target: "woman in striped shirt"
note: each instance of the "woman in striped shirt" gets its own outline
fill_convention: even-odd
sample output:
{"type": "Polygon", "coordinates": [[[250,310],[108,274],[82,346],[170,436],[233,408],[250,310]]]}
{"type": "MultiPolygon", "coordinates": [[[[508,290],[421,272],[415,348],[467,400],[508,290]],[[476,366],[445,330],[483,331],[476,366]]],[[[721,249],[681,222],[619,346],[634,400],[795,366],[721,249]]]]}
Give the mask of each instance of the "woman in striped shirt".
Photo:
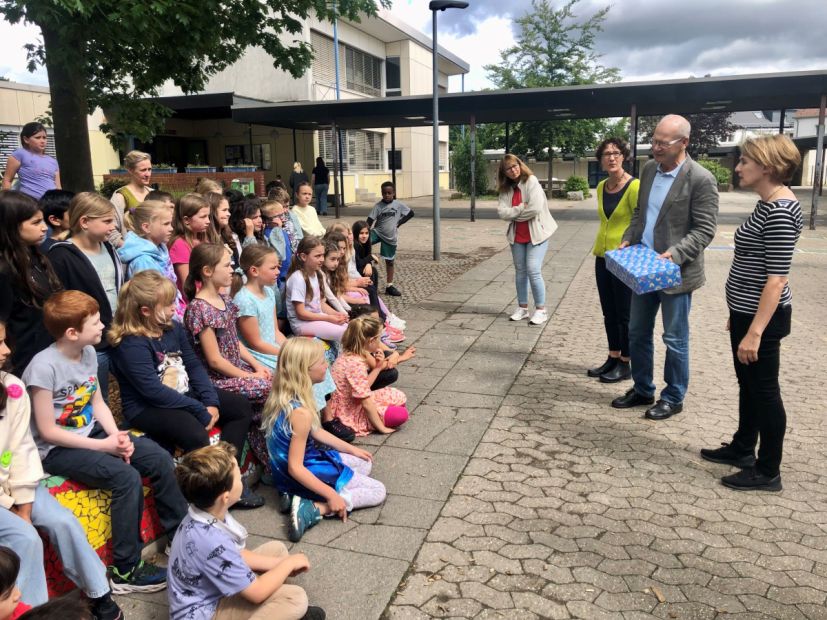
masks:
{"type": "Polygon", "coordinates": [[[747,139],[741,146],[741,156],[736,169],[743,187],[751,188],[759,194],[760,198],[752,214],[735,232],[735,254],[726,285],[726,297],[730,315],[728,324],[735,368],[739,386],[739,424],[731,442],[717,449],[701,449],[703,459],[742,468],[740,472],[722,478],[723,485],[738,490],[781,490],[780,466],[786,425],[786,416],[779,385],[780,340],[791,332],[791,294],[788,284],[788,276],[795,246],[802,229],[800,205],[792,191],[786,185],[801,162],[799,151],[786,135],[774,135],[747,139]],[[755,447],[761,439],[756,460],[755,447]]]}

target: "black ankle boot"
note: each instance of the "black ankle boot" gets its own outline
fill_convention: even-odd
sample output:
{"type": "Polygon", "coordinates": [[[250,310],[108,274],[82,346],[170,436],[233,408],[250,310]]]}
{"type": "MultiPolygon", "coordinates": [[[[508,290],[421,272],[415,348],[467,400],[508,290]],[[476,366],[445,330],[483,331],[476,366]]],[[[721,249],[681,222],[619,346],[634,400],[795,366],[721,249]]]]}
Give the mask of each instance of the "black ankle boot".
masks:
{"type": "Polygon", "coordinates": [[[599,376],[599,381],[606,383],[613,383],[630,379],[631,377],[631,367],[629,361],[618,360],[613,368],[599,376]]]}
{"type": "Polygon", "coordinates": [[[587,370],[587,375],[590,377],[596,378],[609,371],[615,367],[619,360],[619,358],[614,358],[609,355],[606,360],[601,366],[587,370]]]}

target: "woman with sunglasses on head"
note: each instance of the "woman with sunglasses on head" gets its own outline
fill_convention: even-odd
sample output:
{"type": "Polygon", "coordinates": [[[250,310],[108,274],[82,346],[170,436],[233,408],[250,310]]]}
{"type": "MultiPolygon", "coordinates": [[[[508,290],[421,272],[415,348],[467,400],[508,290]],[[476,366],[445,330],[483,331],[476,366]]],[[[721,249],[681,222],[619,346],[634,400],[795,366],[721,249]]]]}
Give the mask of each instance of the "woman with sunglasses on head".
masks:
{"type": "Polygon", "coordinates": [[[587,371],[589,377],[599,377],[601,382],[612,383],[632,378],[629,353],[629,321],[632,291],[607,269],[604,256],[606,251],[616,249],[621,243],[623,234],[630,224],[633,212],[637,204],[640,181],[627,172],[623,167],[630,155],[629,145],[621,138],[611,137],[601,142],[596,151],[596,156],[603,170],[609,175],[597,185],[598,214],[600,219],[600,225],[592,252],[595,257],[595,277],[603,316],[609,351],[607,359],[602,365],[587,371]]]}
{"type": "Polygon", "coordinates": [[[497,183],[499,195],[498,214],[500,218],[509,222],[507,237],[510,244],[515,267],[518,308],[510,317],[513,322],[529,318],[528,303],[528,289],[530,285],[535,307],[529,321],[530,325],[540,325],[548,320],[545,302],[545,285],[542,274],[542,266],[548,247],[548,240],[558,226],[550,213],[545,193],[533,172],[515,155],[508,154],[501,160],[497,174],[497,183]]]}

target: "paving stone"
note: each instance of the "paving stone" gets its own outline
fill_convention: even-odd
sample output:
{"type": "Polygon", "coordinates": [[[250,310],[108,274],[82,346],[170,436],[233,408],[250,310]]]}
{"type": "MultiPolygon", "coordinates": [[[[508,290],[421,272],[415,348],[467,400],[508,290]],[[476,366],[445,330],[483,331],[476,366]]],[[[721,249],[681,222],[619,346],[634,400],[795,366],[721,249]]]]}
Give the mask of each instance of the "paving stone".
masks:
{"type": "Polygon", "coordinates": [[[514,606],[511,595],[507,592],[492,588],[477,582],[468,582],[460,584],[460,591],[463,597],[477,601],[488,607],[496,609],[508,609],[514,606]]]}
{"type": "Polygon", "coordinates": [[[408,577],[403,585],[398,589],[394,604],[396,605],[420,607],[436,596],[441,600],[459,597],[459,589],[457,585],[441,579],[436,580],[428,574],[417,573],[408,577]]]}
{"type": "Polygon", "coordinates": [[[365,553],[369,553],[385,557],[403,560],[412,561],[425,537],[426,531],[408,527],[400,527],[385,525],[360,525],[330,542],[330,546],[340,549],[365,553]]]}

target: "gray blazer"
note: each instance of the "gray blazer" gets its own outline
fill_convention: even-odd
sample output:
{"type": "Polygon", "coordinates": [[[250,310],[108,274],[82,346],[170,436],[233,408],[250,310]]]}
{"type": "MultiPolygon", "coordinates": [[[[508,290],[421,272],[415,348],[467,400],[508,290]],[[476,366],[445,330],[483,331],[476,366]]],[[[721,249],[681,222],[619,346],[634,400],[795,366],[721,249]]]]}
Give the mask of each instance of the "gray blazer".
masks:
{"type": "MultiPolygon", "coordinates": [[[[713,175],[687,155],[686,159],[665,199],[654,228],[654,248],[658,253],[670,252],[675,263],[681,266],[682,285],[663,292],[671,294],[686,293],[699,288],[705,283],[704,266],[704,250],[713,240],[717,226],[718,200],[717,184],[713,175]]],[[[640,243],[646,224],[646,217],[649,196],[658,165],[656,161],[652,160],[645,164],[640,176],[640,186],[637,206],[634,211],[631,222],[622,239],[632,244],[640,243]]]]}

